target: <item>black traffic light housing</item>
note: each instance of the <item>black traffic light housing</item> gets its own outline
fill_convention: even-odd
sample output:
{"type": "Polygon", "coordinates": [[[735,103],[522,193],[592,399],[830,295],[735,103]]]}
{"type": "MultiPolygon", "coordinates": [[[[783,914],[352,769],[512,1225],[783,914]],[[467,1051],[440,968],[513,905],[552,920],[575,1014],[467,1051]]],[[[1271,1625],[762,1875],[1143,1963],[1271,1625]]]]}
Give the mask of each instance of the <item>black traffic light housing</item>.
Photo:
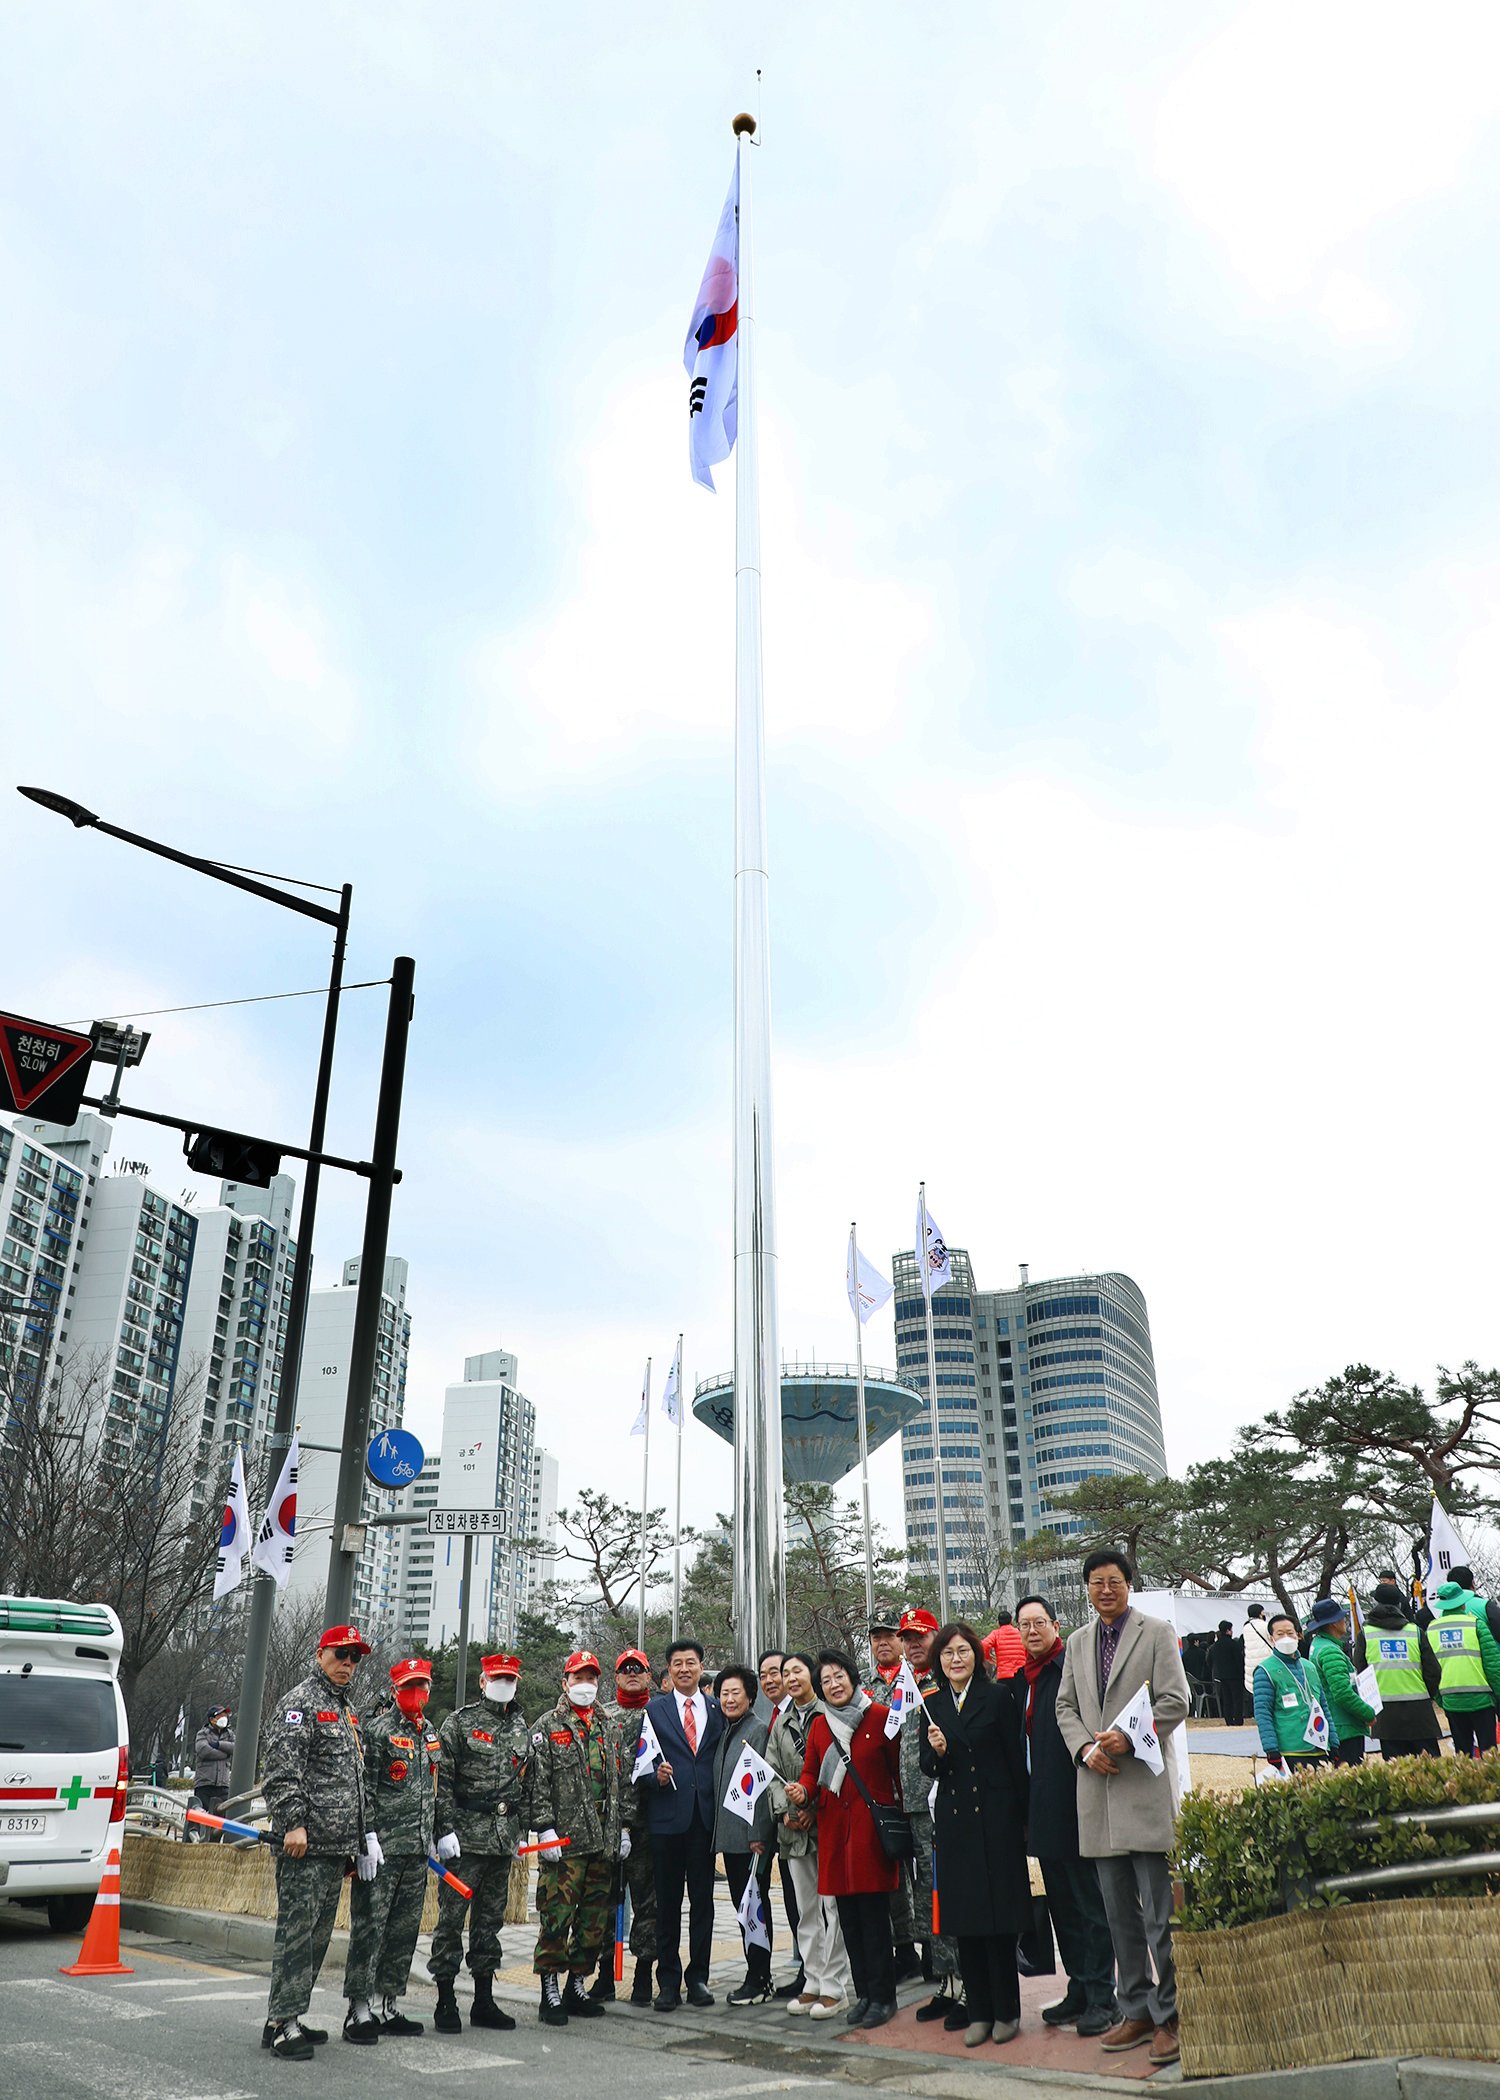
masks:
{"type": "Polygon", "coordinates": [[[267,1187],[281,1165],[282,1153],[276,1146],[266,1141],[236,1133],[219,1130],[205,1130],[189,1135],[183,1147],[190,1170],[252,1187],[267,1187]]]}

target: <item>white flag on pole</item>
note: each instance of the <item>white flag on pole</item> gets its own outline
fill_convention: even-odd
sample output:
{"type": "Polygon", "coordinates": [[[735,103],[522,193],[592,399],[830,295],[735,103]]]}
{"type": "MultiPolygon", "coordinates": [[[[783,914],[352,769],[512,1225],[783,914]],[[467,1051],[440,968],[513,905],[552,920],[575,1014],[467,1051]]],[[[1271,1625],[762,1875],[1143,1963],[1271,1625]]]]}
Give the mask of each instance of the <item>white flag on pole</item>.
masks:
{"type": "MultiPolygon", "coordinates": [[[[918,1257],[922,1264],[923,1288],[926,1296],[931,1297],[935,1291],[952,1281],[952,1264],[942,1232],[928,1207],[926,1211],[927,1243],[924,1262],[920,1253],[918,1257]]],[[[920,1240],[922,1228],[922,1207],[919,1202],[917,1233],[920,1240]]]]}
{"type": "Polygon", "coordinates": [[[903,1659],[900,1669],[889,1687],[888,1702],[889,1707],[884,1730],[885,1737],[889,1739],[897,1734],[909,1715],[920,1708],[922,1702],[920,1691],[908,1662],[903,1659]]]}
{"type": "Polygon", "coordinates": [[[1469,1555],[1446,1512],[1434,1496],[1431,1513],[1429,1550],[1425,1583],[1430,1608],[1437,1609],[1432,1600],[1435,1588],[1448,1579],[1453,1567],[1469,1565],[1469,1555]]]}
{"type": "Polygon", "coordinates": [[[891,1285],[858,1249],[855,1229],[851,1227],[846,1266],[846,1286],[850,1303],[862,1324],[867,1323],[872,1314],[890,1300],[893,1294],[891,1285]]]}
{"type": "Polygon", "coordinates": [[[640,1738],[631,1777],[634,1783],[650,1776],[655,1763],[662,1758],[663,1753],[649,1716],[643,1715],[640,1738]]]}
{"type": "Polygon", "coordinates": [[[633,1436],[647,1434],[648,1391],[647,1379],[649,1372],[643,1376],[642,1392],[638,1412],[630,1433],[633,1436]]]}
{"type": "Polygon", "coordinates": [[[710,468],[730,457],[737,432],[739,156],[695,305],[684,348],[684,364],[689,376],[689,456],[693,479],[711,492],[716,492],[710,468]]]}
{"type": "Polygon", "coordinates": [[[280,1476],[258,1531],[252,1553],[252,1562],[272,1576],[279,1586],[284,1586],[289,1576],[294,1546],[299,1456],[298,1438],[294,1430],[280,1476]]]}
{"type": "Polygon", "coordinates": [[[243,1563],[250,1541],[250,1521],[241,1450],[236,1447],[227,1502],[225,1507],[218,1551],[213,1599],[216,1603],[240,1584],[243,1578],[243,1563]]]}
{"type": "Polygon", "coordinates": [[[757,1804],[762,1793],[770,1787],[772,1776],[770,1769],[751,1746],[746,1742],[723,1801],[724,1807],[748,1823],[754,1823],[757,1804]]]}
{"type": "Polygon", "coordinates": [[[1164,1771],[1164,1758],[1152,1715],[1149,1684],[1143,1684],[1128,1705],[1117,1717],[1113,1725],[1133,1738],[1136,1754],[1153,1773],[1160,1774],[1164,1771]]]}
{"type": "Polygon", "coordinates": [[[747,1879],[744,1893],[737,1910],[737,1917],[741,1925],[746,1949],[753,1945],[760,1945],[770,1951],[770,1937],[766,1924],[757,1875],[752,1871],[747,1879]]]}
{"type": "Polygon", "coordinates": [[[663,1390],[661,1409],[675,1426],[681,1426],[682,1417],[681,1398],[681,1346],[680,1341],[663,1390]]]}

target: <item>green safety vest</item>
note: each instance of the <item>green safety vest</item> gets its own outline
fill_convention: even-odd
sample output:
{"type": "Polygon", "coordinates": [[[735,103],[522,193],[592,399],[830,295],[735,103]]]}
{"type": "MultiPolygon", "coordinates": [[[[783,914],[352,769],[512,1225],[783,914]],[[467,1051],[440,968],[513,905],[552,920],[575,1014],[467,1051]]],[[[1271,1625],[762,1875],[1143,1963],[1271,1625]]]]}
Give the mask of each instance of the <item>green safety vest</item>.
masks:
{"type": "Polygon", "coordinates": [[[1419,1646],[1421,1635],[1415,1623],[1408,1623],[1398,1632],[1367,1623],[1364,1629],[1368,1664],[1373,1668],[1384,1705],[1424,1699],[1428,1696],[1421,1669],[1419,1646]]]}
{"type": "Polygon", "coordinates": [[[1307,1733],[1312,1698],[1317,1698],[1326,1716],[1328,1712],[1326,1701],[1321,1696],[1321,1681],[1310,1663],[1303,1661],[1304,1684],[1274,1651],[1260,1666],[1266,1670],[1272,1686],[1274,1722],[1278,1748],[1282,1754],[1307,1757],[1319,1754],[1316,1744],[1308,1741],[1307,1733]]]}
{"type": "Polygon", "coordinates": [[[1488,1691],[1489,1687],[1484,1668],[1475,1618],[1470,1612],[1457,1612],[1434,1620],[1427,1630],[1427,1640],[1441,1667],[1441,1692],[1488,1691]]]}

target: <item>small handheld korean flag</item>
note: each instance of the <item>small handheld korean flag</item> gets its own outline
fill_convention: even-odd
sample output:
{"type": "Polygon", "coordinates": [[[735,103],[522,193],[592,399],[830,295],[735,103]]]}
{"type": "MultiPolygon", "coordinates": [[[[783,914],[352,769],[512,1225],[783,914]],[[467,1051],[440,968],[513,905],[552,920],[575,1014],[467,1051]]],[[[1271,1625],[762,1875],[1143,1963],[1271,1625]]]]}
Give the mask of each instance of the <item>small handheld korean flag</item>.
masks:
{"type": "Polygon", "coordinates": [[[739,167],[738,160],[691,317],[682,360],[689,377],[689,453],[693,480],[715,493],[711,467],[729,458],[737,433],[739,225],[739,167]]]}
{"type": "Polygon", "coordinates": [[[886,1738],[891,1738],[899,1732],[907,1717],[921,1706],[921,1695],[908,1662],[904,1659],[899,1671],[889,1688],[889,1705],[884,1732],[886,1738]]]}
{"type": "Polygon", "coordinates": [[[1136,1755],[1156,1774],[1164,1773],[1164,1758],[1152,1715],[1149,1684],[1144,1684],[1113,1724],[1132,1738],[1136,1755]]]}
{"type": "Polygon", "coordinates": [[[722,1805],[747,1823],[753,1823],[761,1794],[771,1785],[771,1770],[747,1742],[743,1748],[722,1805]]]}
{"type": "MultiPolygon", "coordinates": [[[[929,1298],[940,1288],[952,1281],[952,1264],[942,1232],[928,1206],[925,1210],[926,1236],[925,1261],[921,1261],[924,1294],[929,1298]]],[[[922,1234],[923,1206],[919,1204],[917,1235],[919,1242],[922,1234]]]]}
{"type": "Polygon", "coordinates": [[[682,1424],[681,1385],[681,1345],[680,1340],[663,1391],[661,1406],[662,1411],[677,1428],[682,1424]]]}
{"type": "Polygon", "coordinates": [[[746,1950],[752,1945],[758,1945],[770,1950],[770,1940],[761,1900],[757,1874],[751,1873],[747,1878],[745,1889],[736,1914],[742,1928],[746,1950]]]}
{"type": "Polygon", "coordinates": [[[213,1597],[216,1603],[241,1583],[243,1576],[243,1561],[250,1541],[250,1521],[241,1450],[236,1447],[218,1551],[213,1597]]]}
{"type": "Polygon", "coordinates": [[[1329,1748],[1331,1740],[1327,1715],[1319,1701],[1312,1699],[1311,1709],[1304,1733],[1304,1740],[1315,1749],[1326,1752],[1329,1748]]]}
{"type": "Polygon", "coordinates": [[[641,1381],[641,1404],[637,1410],[635,1419],[630,1426],[630,1435],[643,1437],[646,1433],[646,1410],[651,1405],[650,1392],[651,1365],[647,1364],[645,1377],[641,1381]]]}
{"type": "Polygon", "coordinates": [[[858,1249],[855,1229],[851,1226],[846,1266],[846,1286],[851,1306],[856,1312],[861,1324],[866,1324],[874,1312],[890,1300],[893,1294],[891,1285],[858,1249]]]}
{"type": "Polygon", "coordinates": [[[252,1553],[252,1562],[270,1574],[279,1586],[284,1586],[289,1576],[294,1547],[299,1456],[298,1438],[294,1430],[280,1477],[258,1531],[252,1553]]]}
{"type": "Polygon", "coordinates": [[[1469,1555],[1446,1512],[1434,1496],[1431,1513],[1427,1570],[1425,1584],[1430,1600],[1437,1586],[1449,1579],[1453,1567],[1469,1565],[1469,1555]]]}
{"type": "Polygon", "coordinates": [[[662,1758],[663,1753],[649,1716],[643,1715],[641,1733],[631,1777],[633,1783],[649,1777],[655,1763],[662,1758]]]}

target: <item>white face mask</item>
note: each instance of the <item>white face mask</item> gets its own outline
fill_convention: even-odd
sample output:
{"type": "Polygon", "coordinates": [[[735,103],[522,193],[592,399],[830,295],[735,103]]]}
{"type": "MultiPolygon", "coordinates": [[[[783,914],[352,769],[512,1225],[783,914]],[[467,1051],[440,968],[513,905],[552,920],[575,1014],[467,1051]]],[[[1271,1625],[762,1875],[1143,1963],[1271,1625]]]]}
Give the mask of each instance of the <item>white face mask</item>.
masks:
{"type": "Polygon", "coordinates": [[[597,1684],[586,1681],[568,1685],[568,1697],[574,1706],[581,1709],[586,1709],[592,1706],[597,1696],[597,1684]]]}
{"type": "Polygon", "coordinates": [[[1293,1636],[1281,1636],[1276,1639],[1273,1644],[1275,1651],[1283,1657],[1295,1656],[1299,1651],[1299,1644],[1293,1636]]]}
{"type": "Polygon", "coordinates": [[[508,1704],[514,1699],[517,1687],[517,1679],[510,1677],[483,1679],[483,1696],[489,1701],[503,1705],[508,1704]]]}

